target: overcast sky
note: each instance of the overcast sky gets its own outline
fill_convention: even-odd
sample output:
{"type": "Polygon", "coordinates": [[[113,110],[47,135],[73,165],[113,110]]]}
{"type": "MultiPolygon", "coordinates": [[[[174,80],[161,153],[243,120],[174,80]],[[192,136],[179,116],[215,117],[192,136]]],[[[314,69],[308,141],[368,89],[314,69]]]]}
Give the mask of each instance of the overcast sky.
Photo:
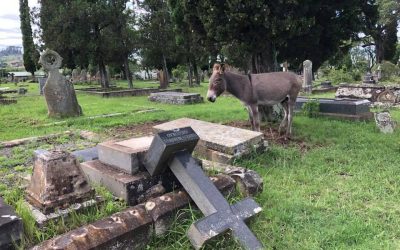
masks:
{"type": "MultiPolygon", "coordinates": [[[[0,48],[4,48],[4,47],[13,45],[18,46],[22,46],[22,37],[20,29],[19,10],[19,0],[0,0],[0,48]]],[[[38,0],[29,0],[29,5],[31,8],[37,4],[38,0]]]]}
{"type": "MultiPolygon", "coordinates": [[[[20,29],[19,10],[19,0],[0,0],[0,49],[1,49],[7,46],[22,46],[22,37],[20,29]]],[[[38,5],[38,0],[29,0],[29,5],[31,8],[38,5]]],[[[400,36],[400,29],[397,35],[400,36]]]]}

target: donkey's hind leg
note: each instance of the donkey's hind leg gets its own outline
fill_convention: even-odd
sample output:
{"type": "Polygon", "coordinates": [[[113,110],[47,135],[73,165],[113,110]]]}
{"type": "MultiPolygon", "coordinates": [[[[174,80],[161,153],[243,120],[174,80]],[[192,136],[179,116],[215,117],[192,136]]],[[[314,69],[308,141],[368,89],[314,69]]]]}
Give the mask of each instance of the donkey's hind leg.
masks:
{"type": "Polygon", "coordinates": [[[251,111],[252,121],[252,130],[255,131],[260,131],[260,117],[258,109],[258,105],[249,105],[251,111]]]}
{"type": "Polygon", "coordinates": [[[284,110],[284,116],[279,127],[278,133],[282,135],[283,133],[282,129],[285,129],[287,132],[288,120],[288,98],[285,98],[285,100],[281,102],[282,106],[284,110]]]}
{"type": "Polygon", "coordinates": [[[254,125],[254,119],[252,110],[250,106],[246,106],[247,112],[248,110],[249,120],[253,131],[255,130],[254,125]]]}
{"type": "Polygon", "coordinates": [[[289,138],[291,136],[292,132],[292,125],[294,109],[295,104],[296,100],[296,97],[290,97],[288,103],[288,126],[286,132],[286,137],[289,138]]]}

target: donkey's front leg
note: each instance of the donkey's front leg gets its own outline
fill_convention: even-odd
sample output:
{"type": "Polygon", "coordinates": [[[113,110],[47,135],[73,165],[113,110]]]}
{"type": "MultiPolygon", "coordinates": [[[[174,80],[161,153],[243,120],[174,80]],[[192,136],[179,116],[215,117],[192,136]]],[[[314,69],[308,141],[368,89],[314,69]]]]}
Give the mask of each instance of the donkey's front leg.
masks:
{"type": "Polygon", "coordinates": [[[253,122],[252,123],[252,129],[255,131],[260,131],[260,117],[258,109],[258,105],[252,105],[250,106],[249,106],[251,110],[253,122]]]}

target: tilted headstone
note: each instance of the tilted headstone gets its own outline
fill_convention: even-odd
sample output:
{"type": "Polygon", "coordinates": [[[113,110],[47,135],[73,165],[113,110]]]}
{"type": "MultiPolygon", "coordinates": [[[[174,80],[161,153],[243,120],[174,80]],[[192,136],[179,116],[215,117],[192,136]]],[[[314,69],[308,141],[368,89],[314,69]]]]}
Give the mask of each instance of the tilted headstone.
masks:
{"type": "Polygon", "coordinates": [[[312,62],[309,60],[307,60],[303,62],[303,78],[304,76],[303,83],[303,88],[304,90],[305,88],[306,92],[311,92],[313,76],[312,67],[312,62]]]}
{"type": "Polygon", "coordinates": [[[158,133],[155,137],[145,158],[145,166],[151,174],[157,174],[163,172],[168,165],[171,170],[196,204],[203,213],[206,216],[190,226],[188,233],[189,238],[194,248],[199,249],[208,240],[230,229],[234,237],[247,249],[263,249],[262,245],[250,230],[244,222],[255,214],[259,213],[262,209],[252,198],[247,198],[231,206],[206,175],[191,154],[199,138],[190,126],[165,132],[158,133]]]}
{"type": "Polygon", "coordinates": [[[47,49],[40,57],[39,61],[42,65],[45,70],[48,71],[49,75],[43,90],[44,94],[47,104],[49,117],[65,117],[78,116],[82,115],[82,110],[78,103],[73,85],[63,76],[59,73],[59,69],[61,66],[62,58],[57,52],[47,49]]]}

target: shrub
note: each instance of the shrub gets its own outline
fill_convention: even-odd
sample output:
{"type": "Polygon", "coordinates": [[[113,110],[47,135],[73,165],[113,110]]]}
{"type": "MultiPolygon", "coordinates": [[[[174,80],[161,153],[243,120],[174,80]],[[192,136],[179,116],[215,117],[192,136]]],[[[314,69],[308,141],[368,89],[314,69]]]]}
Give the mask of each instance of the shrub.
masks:
{"type": "Polygon", "coordinates": [[[304,115],[311,118],[313,117],[317,117],[319,112],[319,100],[317,99],[309,99],[302,107],[302,111],[303,115],[304,115]]]}
{"type": "MultiPolygon", "coordinates": [[[[384,61],[380,64],[381,72],[381,79],[382,81],[391,80],[400,74],[400,67],[388,61],[384,61]]],[[[380,65],[375,65],[373,69],[373,71],[377,71],[379,66],[380,65]]]]}
{"type": "Polygon", "coordinates": [[[186,70],[184,66],[180,65],[177,66],[177,67],[172,70],[172,74],[174,78],[175,78],[177,82],[181,83],[182,81],[186,76],[186,70]]]}

